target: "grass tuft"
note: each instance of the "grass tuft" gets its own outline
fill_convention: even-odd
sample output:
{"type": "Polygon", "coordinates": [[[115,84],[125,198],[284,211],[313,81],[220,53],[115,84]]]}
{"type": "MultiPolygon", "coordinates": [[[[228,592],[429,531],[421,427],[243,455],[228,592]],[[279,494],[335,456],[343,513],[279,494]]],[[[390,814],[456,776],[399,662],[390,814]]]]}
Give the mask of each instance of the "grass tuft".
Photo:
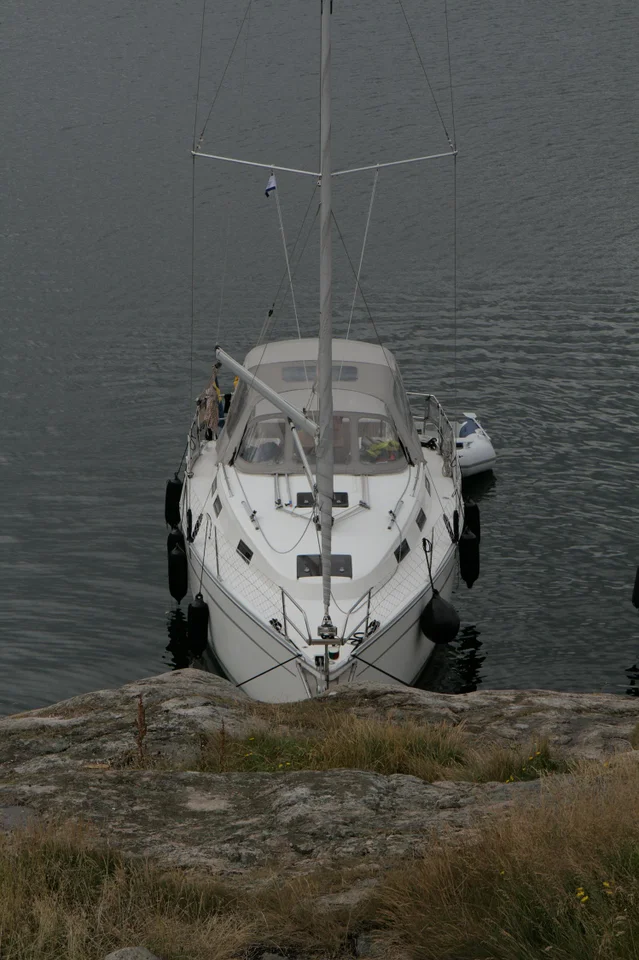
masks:
{"type": "Polygon", "coordinates": [[[463,725],[454,726],[445,723],[421,724],[409,721],[398,724],[323,708],[311,715],[300,709],[302,704],[295,704],[290,712],[278,709],[278,722],[267,727],[256,725],[247,736],[231,737],[223,728],[215,734],[202,739],[200,756],[195,769],[208,772],[288,772],[296,770],[358,769],[383,774],[407,774],[430,782],[443,779],[482,782],[495,781],[510,782],[535,779],[544,774],[565,771],[568,765],[551,755],[548,744],[544,742],[529,749],[508,749],[492,744],[479,745],[465,731],[463,725]]]}

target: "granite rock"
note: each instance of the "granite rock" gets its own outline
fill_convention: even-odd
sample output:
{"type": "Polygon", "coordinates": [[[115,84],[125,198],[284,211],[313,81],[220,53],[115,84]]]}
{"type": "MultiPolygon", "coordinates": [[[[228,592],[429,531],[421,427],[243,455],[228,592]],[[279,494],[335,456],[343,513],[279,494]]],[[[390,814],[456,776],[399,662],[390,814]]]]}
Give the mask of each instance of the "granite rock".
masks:
{"type": "MultiPolygon", "coordinates": [[[[542,789],[540,781],[478,784],[442,781],[430,784],[408,775],[389,776],[358,770],[296,771],[285,773],[204,773],[186,769],[198,753],[201,736],[224,727],[230,734],[253,730],[260,709],[228,682],[201,671],[188,669],[77,697],[48,707],[0,719],[0,830],[11,830],[50,817],[81,819],[91,824],[97,834],[127,854],[148,856],[169,867],[200,868],[224,877],[241,879],[256,869],[291,875],[360,861],[381,864],[427,852],[436,837],[444,835],[452,841],[470,835],[481,818],[506,810],[517,802],[534,802],[542,789]],[[140,696],[144,707],[146,767],[137,766],[140,696]]],[[[574,758],[603,759],[616,752],[630,752],[639,713],[639,700],[604,694],[564,694],[545,691],[484,691],[456,696],[382,684],[349,684],[328,695],[350,712],[400,723],[407,721],[459,723],[482,740],[526,747],[545,737],[556,750],[574,758]]]]}

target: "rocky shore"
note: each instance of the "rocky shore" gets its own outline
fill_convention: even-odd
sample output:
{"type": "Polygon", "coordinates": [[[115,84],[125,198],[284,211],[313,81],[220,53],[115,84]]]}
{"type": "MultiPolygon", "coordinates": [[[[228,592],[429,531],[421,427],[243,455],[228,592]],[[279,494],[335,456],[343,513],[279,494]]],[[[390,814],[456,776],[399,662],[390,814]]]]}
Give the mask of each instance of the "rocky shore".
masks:
{"type": "MultiPolygon", "coordinates": [[[[468,837],[481,821],[521,801],[534,803],[540,792],[540,779],[477,783],[443,779],[431,783],[414,776],[353,769],[285,769],[275,772],[201,772],[196,762],[204,737],[244,737],[260,723],[259,708],[229,682],[198,670],[185,669],[134,682],[116,690],[102,690],[0,720],[0,830],[6,833],[36,823],[67,819],[86,822],[99,838],[126,855],[148,858],[162,867],[201,871],[236,883],[253,882],[257,873],[297,878],[323,867],[334,869],[363,860],[370,868],[426,854],[438,837],[468,837]]],[[[639,700],[614,695],[492,690],[453,696],[392,685],[356,684],[344,686],[328,696],[337,707],[361,719],[373,718],[388,724],[444,724],[462,728],[471,741],[527,750],[543,739],[554,754],[568,760],[601,761],[633,752],[639,715],[639,700]]],[[[356,902],[372,881],[368,879],[339,894],[339,903],[356,902]]],[[[112,959],[135,960],[152,954],[119,952],[112,959]]]]}

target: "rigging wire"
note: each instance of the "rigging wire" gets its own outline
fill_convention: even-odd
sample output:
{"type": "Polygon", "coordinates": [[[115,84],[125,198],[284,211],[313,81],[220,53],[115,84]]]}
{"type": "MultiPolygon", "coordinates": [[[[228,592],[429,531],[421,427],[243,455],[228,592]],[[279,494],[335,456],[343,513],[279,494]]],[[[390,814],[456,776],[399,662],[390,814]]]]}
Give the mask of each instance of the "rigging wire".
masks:
{"type": "Polygon", "coordinates": [[[409,21],[404,8],[402,0],[397,0],[400,7],[412,42],[428,87],[431,95],[446,137],[451,148],[454,149],[453,142],[449,134],[442,112],[440,108],[418,47],[409,21]]]}
{"type": "Polygon", "coordinates": [[[453,145],[455,150],[457,149],[456,144],[456,134],[455,119],[454,100],[452,76],[452,68],[450,48],[449,26],[448,17],[448,1],[444,0],[444,8],[447,48],[447,55],[449,79],[450,102],[453,140],[453,145]]]}
{"type": "Polygon", "coordinates": [[[222,274],[222,278],[220,286],[220,292],[216,330],[215,343],[218,344],[221,325],[225,289],[227,272],[229,241],[230,241],[230,208],[231,204],[230,197],[227,196],[226,205],[226,224],[224,248],[224,256],[222,274]]]}
{"type": "Polygon", "coordinates": [[[457,382],[457,361],[458,357],[457,330],[457,218],[457,154],[453,158],[453,390],[454,412],[456,417],[458,413],[457,382]]]}
{"type": "Polygon", "coordinates": [[[193,398],[193,365],[194,343],[195,309],[195,226],[196,214],[195,191],[195,157],[193,154],[192,160],[191,197],[191,304],[190,327],[189,376],[189,385],[188,408],[190,413],[193,398]]]}
{"type": "Polygon", "coordinates": [[[444,13],[447,53],[447,58],[452,134],[452,140],[450,135],[426,69],[403,4],[402,0],[397,0],[403,15],[412,42],[446,137],[454,154],[453,159],[453,398],[455,413],[457,413],[457,368],[458,364],[457,355],[457,149],[453,86],[448,9],[448,1],[444,0],[444,13]]]}
{"type": "MultiPolygon", "coordinates": [[[[219,339],[223,309],[228,263],[228,256],[231,233],[231,196],[228,195],[226,201],[226,218],[223,268],[215,340],[215,344],[219,343],[219,339]]],[[[244,97],[250,33],[250,3],[246,18],[246,32],[244,58],[239,99],[239,115],[238,120],[241,125],[245,102],[244,97]]]]}
{"type": "MultiPolygon", "coordinates": [[[[360,293],[368,314],[368,317],[373,327],[379,346],[383,348],[382,341],[363,290],[359,281],[358,275],[351,258],[342,233],[336,218],[334,211],[331,211],[332,218],[338,233],[339,238],[345,252],[354,277],[356,281],[356,288],[360,293]]],[[[383,356],[386,356],[385,351],[383,356]]]]}
{"type": "Polygon", "coordinates": [[[204,543],[199,585],[199,591],[200,597],[202,592],[202,585],[205,567],[205,562],[206,550],[212,524],[211,518],[208,513],[205,526],[204,543]]]}
{"type": "Polygon", "coordinates": [[[193,133],[193,150],[195,150],[196,142],[199,99],[201,80],[203,52],[204,33],[206,9],[207,0],[203,0],[201,31],[198,66],[198,73],[196,91],[195,111],[193,133]]]}
{"type": "Polygon", "coordinates": [[[248,4],[243,17],[227,61],[221,78],[215,93],[196,146],[193,148],[197,151],[201,147],[205,132],[217,100],[220,93],[228,70],[243,29],[251,8],[253,0],[249,0],[248,4]]]}
{"type": "Polygon", "coordinates": [[[398,379],[398,370],[392,366],[388,356],[362,288],[344,239],[335,216],[334,211],[332,211],[332,218],[338,233],[339,238],[341,242],[356,281],[356,287],[360,293],[365,306],[379,346],[382,350],[383,356],[391,374],[394,385],[398,379]]]}
{"type": "Polygon", "coordinates": [[[448,68],[449,76],[450,103],[453,137],[453,142],[455,153],[453,160],[453,325],[454,329],[453,338],[453,387],[454,413],[458,413],[457,406],[458,402],[457,393],[457,261],[458,257],[457,246],[457,154],[455,117],[453,88],[448,15],[448,1],[444,0],[444,8],[446,32],[448,68]]]}
{"type": "MultiPolygon", "coordinates": [[[[195,247],[196,225],[196,203],[195,156],[193,153],[192,158],[191,196],[191,299],[189,349],[189,384],[188,411],[190,412],[193,399],[193,369],[195,314],[195,247]]],[[[195,151],[201,80],[205,21],[207,0],[203,0],[200,43],[194,117],[192,150],[195,151]]]]}
{"type": "Polygon", "coordinates": [[[368,235],[379,174],[379,166],[375,172],[375,176],[372,189],[368,213],[359,264],[357,273],[355,287],[351,307],[346,335],[346,339],[349,339],[354,310],[358,289],[360,286],[360,279],[364,256],[368,235]]]}
{"type": "MultiPolygon", "coordinates": [[[[285,269],[282,275],[274,296],[271,307],[268,312],[263,325],[260,331],[256,345],[260,344],[269,333],[278,298],[287,276],[287,270],[285,269]]],[[[291,258],[293,258],[317,189],[317,184],[315,184],[312,192],[296,238],[291,253],[291,258]]],[[[319,212],[319,205],[316,209],[314,218],[310,225],[296,264],[293,269],[292,274],[294,278],[309,240],[314,224],[319,212]]]]}
{"type": "MultiPolygon", "coordinates": [[[[282,215],[278,189],[273,192],[275,192],[276,205],[283,248],[291,295],[292,302],[298,336],[301,340],[301,333],[295,298],[293,282],[287,245],[282,215]]],[[[273,171],[270,172],[273,176],[273,171]]]]}

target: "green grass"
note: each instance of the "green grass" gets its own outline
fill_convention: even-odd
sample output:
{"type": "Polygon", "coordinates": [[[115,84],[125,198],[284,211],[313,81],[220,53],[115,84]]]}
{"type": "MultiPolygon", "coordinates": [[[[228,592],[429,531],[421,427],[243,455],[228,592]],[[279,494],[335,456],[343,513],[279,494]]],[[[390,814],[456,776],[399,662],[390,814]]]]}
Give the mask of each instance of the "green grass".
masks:
{"type": "Polygon", "coordinates": [[[230,736],[225,729],[202,739],[200,757],[192,766],[205,772],[287,772],[299,770],[357,769],[383,774],[403,774],[415,776],[427,781],[450,779],[483,782],[494,780],[505,782],[535,779],[542,775],[567,770],[566,763],[552,756],[545,741],[528,749],[510,749],[488,743],[480,744],[465,732],[463,725],[455,726],[446,723],[420,724],[412,722],[394,723],[326,709],[319,710],[312,719],[313,726],[295,710],[292,721],[280,708],[277,723],[271,723],[267,729],[257,724],[245,737],[230,736]]]}

